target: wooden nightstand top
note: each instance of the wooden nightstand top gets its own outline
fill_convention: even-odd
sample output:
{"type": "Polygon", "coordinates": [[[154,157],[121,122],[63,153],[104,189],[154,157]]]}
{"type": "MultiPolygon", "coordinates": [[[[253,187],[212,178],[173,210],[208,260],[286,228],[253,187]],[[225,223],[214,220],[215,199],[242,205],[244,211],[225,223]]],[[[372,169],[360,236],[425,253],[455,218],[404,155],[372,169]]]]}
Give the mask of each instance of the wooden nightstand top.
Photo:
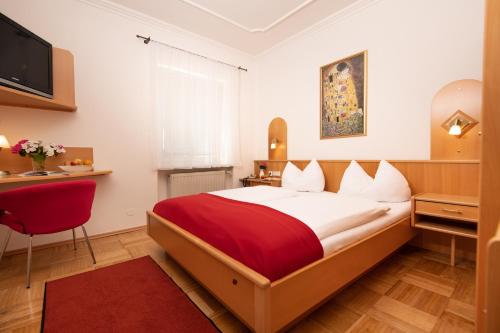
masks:
{"type": "Polygon", "coordinates": [[[266,182],[277,181],[281,181],[281,178],[273,177],[268,177],[266,178],[246,178],[246,180],[256,182],[266,182]]]}
{"type": "Polygon", "coordinates": [[[427,193],[422,193],[414,196],[414,199],[420,201],[425,201],[443,203],[458,205],[477,207],[479,206],[479,198],[473,196],[451,195],[447,194],[427,193]]]}
{"type": "Polygon", "coordinates": [[[266,178],[244,178],[239,180],[243,182],[244,186],[245,186],[268,185],[278,187],[282,186],[281,185],[281,178],[279,177],[268,177],[266,178]]]}

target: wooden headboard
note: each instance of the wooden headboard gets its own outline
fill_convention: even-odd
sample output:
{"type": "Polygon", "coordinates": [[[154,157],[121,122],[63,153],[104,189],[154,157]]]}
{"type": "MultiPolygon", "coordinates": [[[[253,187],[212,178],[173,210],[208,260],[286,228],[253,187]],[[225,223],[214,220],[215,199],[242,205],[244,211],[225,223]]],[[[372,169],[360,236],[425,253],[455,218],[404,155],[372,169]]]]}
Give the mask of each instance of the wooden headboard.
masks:
{"type": "MultiPolygon", "coordinates": [[[[479,192],[479,161],[475,160],[465,161],[421,160],[390,160],[389,162],[394,166],[405,176],[409,183],[413,194],[425,192],[472,196],[477,196],[479,192]]],[[[350,162],[349,160],[318,160],[319,163],[324,173],[326,184],[325,191],[337,192],[343,175],[350,162]]],[[[283,171],[287,161],[256,160],[254,163],[254,173],[258,175],[259,165],[266,164],[268,171],[283,171]]],[[[358,162],[369,175],[374,176],[378,166],[379,161],[375,160],[358,160],[358,162]]],[[[310,162],[307,160],[290,160],[302,170],[310,162]]]]}

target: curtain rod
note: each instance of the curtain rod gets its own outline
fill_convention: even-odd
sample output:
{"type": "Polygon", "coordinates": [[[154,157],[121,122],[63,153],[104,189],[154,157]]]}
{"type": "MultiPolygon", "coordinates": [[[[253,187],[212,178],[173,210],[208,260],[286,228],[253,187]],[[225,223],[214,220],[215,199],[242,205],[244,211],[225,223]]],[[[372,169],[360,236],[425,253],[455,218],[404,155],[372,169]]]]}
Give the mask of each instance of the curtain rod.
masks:
{"type": "Polygon", "coordinates": [[[247,68],[243,68],[243,67],[230,64],[219,60],[195,53],[191,51],[180,48],[169,44],[158,41],[151,39],[151,36],[147,37],[139,35],[136,35],[136,37],[143,40],[144,44],[150,44],[148,43],[153,42],[175,49],[193,55],[212,61],[228,66],[235,68],[239,70],[247,72],[248,70],[247,68]]]}

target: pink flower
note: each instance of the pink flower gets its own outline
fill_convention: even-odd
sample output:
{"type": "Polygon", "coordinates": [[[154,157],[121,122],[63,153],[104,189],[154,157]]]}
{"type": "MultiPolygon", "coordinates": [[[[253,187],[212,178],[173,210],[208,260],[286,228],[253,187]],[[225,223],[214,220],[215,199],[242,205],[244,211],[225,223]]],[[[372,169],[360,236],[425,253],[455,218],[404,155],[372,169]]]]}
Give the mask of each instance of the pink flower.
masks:
{"type": "Polygon", "coordinates": [[[11,152],[14,154],[19,154],[22,149],[21,145],[29,141],[30,140],[25,139],[21,139],[17,144],[12,147],[11,148],[11,152]]]}
{"type": "Polygon", "coordinates": [[[19,153],[21,149],[21,145],[19,143],[11,147],[11,152],[14,154],[19,154],[19,153]]]}

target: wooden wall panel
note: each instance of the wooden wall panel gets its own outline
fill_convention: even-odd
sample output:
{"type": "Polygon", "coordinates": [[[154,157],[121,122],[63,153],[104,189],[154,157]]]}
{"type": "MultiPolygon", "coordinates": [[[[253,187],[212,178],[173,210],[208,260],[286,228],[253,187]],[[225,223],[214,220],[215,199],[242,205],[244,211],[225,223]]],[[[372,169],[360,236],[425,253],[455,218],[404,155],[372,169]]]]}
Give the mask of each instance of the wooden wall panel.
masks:
{"type": "MultiPolygon", "coordinates": [[[[419,161],[388,161],[393,165],[405,176],[409,183],[413,194],[427,192],[462,195],[477,196],[479,192],[479,161],[442,161],[423,160],[419,161]]],[[[337,192],[344,172],[350,162],[349,160],[320,160],[319,163],[325,175],[325,179],[326,183],[325,190],[333,192],[337,192]]],[[[254,162],[254,169],[257,174],[259,164],[265,162],[267,165],[267,171],[283,171],[287,161],[266,161],[263,160],[254,162]]],[[[360,160],[359,163],[369,175],[374,176],[378,166],[379,161],[370,161],[360,160]]],[[[302,169],[310,162],[306,160],[292,160],[293,163],[302,169]]]]}
{"type": "MultiPolygon", "coordinates": [[[[0,152],[0,170],[5,171],[9,171],[13,174],[20,173],[32,170],[32,165],[31,158],[27,157],[22,157],[17,154],[12,154],[9,149],[2,149],[0,152]]],[[[70,161],[76,158],[93,160],[93,148],[87,147],[65,147],[67,153],[54,157],[47,158],[46,165],[47,170],[61,170],[56,167],[64,164],[65,161],[70,161]]]]}
{"type": "MultiPolygon", "coordinates": [[[[486,277],[489,269],[487,265],[488,260],[487,251],[488,243],[494,235],[500,222],[500,42],[500,0],[487,0],[486,5],[486,16],[483,73],[483,100],[482,123],[481,172],[480,217],[478,245],[477,286],[477,332],[500,332],[500,314],[487,310],[486,297],[492,290],[500,290],[500,288],[488,288],[486,277]]],[[[500,300],[500,295],[490,295],[493,299],[500,300]]],[[[499,266],[500,259],[496,258],[494,262],[499,266]]],[[[496,284],[500,283],[497,279],[496,284]]]]}

